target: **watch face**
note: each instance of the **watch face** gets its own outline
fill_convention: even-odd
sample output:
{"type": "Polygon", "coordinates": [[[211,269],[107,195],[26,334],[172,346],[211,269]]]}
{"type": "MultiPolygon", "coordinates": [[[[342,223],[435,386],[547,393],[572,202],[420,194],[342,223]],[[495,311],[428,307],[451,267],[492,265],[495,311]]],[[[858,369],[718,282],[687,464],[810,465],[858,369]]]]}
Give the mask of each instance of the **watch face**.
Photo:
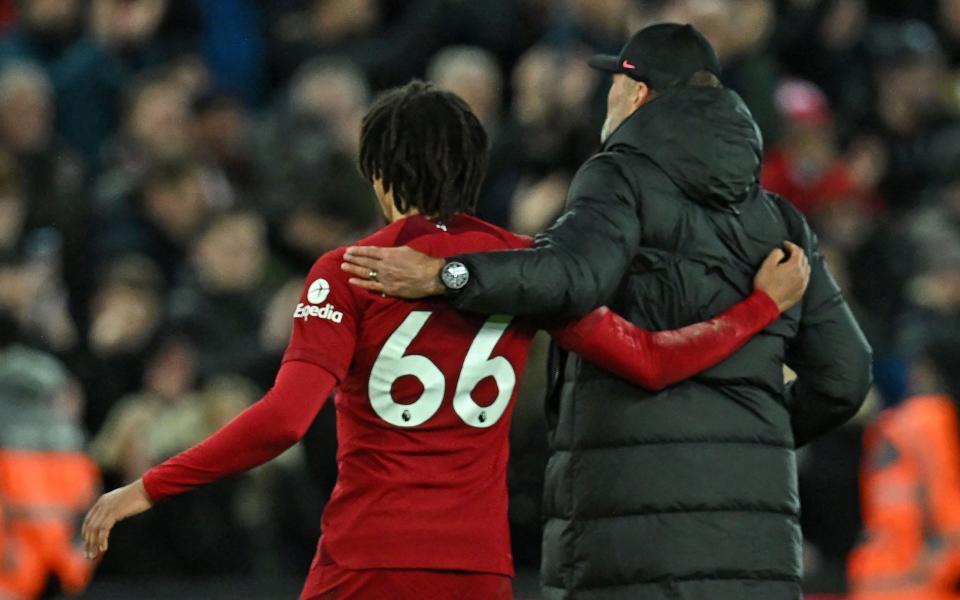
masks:
{"type": "Polygon", "coordinates": [[[443,269],[441,275],[442,282],[448,289],[457,290],[463,288],[467,283],[469,279],[469,272],[465,265],[459,262],[449,262],[443,269]]]}

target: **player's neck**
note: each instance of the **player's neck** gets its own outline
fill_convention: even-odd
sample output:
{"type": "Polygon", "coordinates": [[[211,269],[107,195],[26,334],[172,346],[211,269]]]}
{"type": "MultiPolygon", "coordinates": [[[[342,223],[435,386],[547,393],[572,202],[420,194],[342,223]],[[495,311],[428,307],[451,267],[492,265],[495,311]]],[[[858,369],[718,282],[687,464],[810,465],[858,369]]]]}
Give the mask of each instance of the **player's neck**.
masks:
{"type": "Polygon", "coordinates": [[[387,221],[391,224],[399,220],[415,216],[422,216],[429,220],[438,220],[438,215],[423,215],[418,209],[411,209],[405,212],[400,212],[393,206],[389,215],[386,215],[387,221]]]}
{"type": "MultiPolygon", "coordinates": [[[[399,220],[421,214],[417,208],[412,207],[403,213],[397,208],[392,191],[385,191],[380,180],[374,180],[373,186],[385,218],[390,225],[399,220]]],[[[429,219],[435,219],[437,215],[423,215],[429,219]]]]}
{"type": "Polygon", "coordinates": [[[421,213],[416,209],[411,209],[405,212],[401,212],[397,210],[395,206],[391,206],[390,214],[386,216],[389,223],[393,223],[399,220],[409,217],[415,216],[421,213]]]}

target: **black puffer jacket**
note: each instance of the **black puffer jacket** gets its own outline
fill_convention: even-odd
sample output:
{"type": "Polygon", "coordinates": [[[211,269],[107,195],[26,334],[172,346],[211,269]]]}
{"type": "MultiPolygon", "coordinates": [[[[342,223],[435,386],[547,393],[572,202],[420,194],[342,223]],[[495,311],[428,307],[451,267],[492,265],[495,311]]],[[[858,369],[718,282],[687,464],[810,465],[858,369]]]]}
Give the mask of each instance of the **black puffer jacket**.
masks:
{"type": "Polygon", "coordinates": [[[785,200],[760,190],[757,181],[762,146],[758,130],[738,95],[725,89],[670,90],[639,109],[611,136],[600,153],[585,164],[571,186],[567,213],[528,250],[459,257],[470,268],[471,283],[450,301],[460,308],[481,312],[563,316],[579,314],[605,302],[638,325],[660,331],[711,318],[750,293],[756,270],[768,252],[787,238],[806,248],[812,264],[812,280],[803,301],[725,362],[688,381],[657,393],[641,390],[574,356],[555,355],[555,383],[547,398],[553,454],[546,475],[543,580],[546,599],[795,600],[800,599],[801,539],[794,447],[844,422],[856,412],[870,384],[870,349],[825,266],[815,238],[800,215],[785,200]],[[800,377],[791,387],[783,384],[784,362],[800,377]]]}

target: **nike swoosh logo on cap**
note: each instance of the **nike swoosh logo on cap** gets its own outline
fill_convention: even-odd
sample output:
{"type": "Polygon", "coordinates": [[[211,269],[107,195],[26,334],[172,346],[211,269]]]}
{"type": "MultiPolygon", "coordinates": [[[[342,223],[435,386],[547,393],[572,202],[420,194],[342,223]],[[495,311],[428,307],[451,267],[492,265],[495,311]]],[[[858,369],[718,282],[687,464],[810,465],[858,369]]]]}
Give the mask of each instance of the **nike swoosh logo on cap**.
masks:
{"type": "Polygon", "coordinates": [[[636,69],[637,67],[625,59],[622,63],[622,66],[625,68],[632,69],[636,69]]]}

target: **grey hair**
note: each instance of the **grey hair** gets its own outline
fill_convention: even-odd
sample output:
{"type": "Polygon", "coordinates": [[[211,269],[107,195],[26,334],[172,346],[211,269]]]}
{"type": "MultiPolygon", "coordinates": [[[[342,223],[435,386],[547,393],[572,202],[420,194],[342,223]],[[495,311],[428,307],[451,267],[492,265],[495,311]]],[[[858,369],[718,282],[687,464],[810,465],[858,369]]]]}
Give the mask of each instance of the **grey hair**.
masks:
{"type": "Polygon", "coordinates": [[[53,93],[53,86],[45,71],[39,66],[30,62],[13,62],[0,69],[0,104],[5,104],[13,94],[25,88],[37,89],[42,93],[51,97],[53,93]]]}
{"type": "Polygon", "coordinates": [[[722,83],[718,77],[709,71],[702,70],[694,73],[685,83],[686,86],[693,87],[719,88],[723,87],[722,83]]]}
{"type": "Polygon", "coordinates": [[[448,46],[437,53],[430,62],[427,69],[427,79],[445,88],[447,82],[451,79],[463,75],[470,75],[480,73],[493,78],[496,87],[502,87],[502,77],[500,68],[493,54],[479,47],[463,45],[448,46]]]}
{"type": "Polygon", "coordinates": [[[345,92],[356,98],[359,105],[365,105],[369,103],[371,95],[370,86],[362,71],[354,64],[345,60],[326,58],[319,58],[310,61],[297,70],[289,87],[289,99],[292,106],[296,109],[309,111],[310,105],[311,86],[318,80],[335,81],[340,84],[345,92]]]}

